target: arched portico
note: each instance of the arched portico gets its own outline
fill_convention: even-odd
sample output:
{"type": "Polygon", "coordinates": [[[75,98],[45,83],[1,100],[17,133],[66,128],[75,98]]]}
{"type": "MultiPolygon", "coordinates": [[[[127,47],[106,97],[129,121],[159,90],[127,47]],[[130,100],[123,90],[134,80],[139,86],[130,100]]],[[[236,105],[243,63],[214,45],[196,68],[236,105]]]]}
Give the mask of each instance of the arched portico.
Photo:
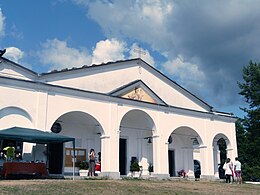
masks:
{"type": "Polygon", "coordinates": [[[142,167],[143,171],[142,175],[148,175],[148,168],[149,164],[153,164],[153,142],[152,140],[153,132],[156,128],[153,120],[150,115],[145,112],[140,110],[135,109],[127,112],[122,118],[120,122],[119,151],[119,169],[120,175],[128,175],[130,172],[130,165],[132,160],[136,159],[142,167]]]}
{"type": "Polygon", "coordinates": [[[222,167],[225,162],[226,158],[228,157],[232,159],[231,156],[232,155],[231,152],[230,147],[231,149],[231,145],[230,141],[227,136],[221,133],[220,133],[216,135],[215,135],[212,143],[213,151],[213,156],[214,170],[214,174],[216,178],[220,178],[223,177],[223,171],[222,167]]]}
{"type": "MultiPolygon", "coordinates": [[[[102,152],[101,142],[100,137],[104,132],[104,131],[100,123],[91,115],[87,113],[80,111],[70,111],[72,112],[65,113],[56,119],[52,126],[52,132],[54,129],[55,125],[59,124],[61,130],[57,133],[67,136],[74,137],[75,139],[76,155],[77,162],[83,161],[87,161],[87,155],[90,149],[93,148],[97,154],[98,152],[102,152]]],[[[50,159],[49,164],[60,164],[60,167],[65,167],[63,172],[72,172],[72,143],[68,142],[69,143],[65,143],[64,149],[56,144],[50,146],[49,150],[59,156],[63,157],[63,151],[65,157],[60,161],[56,158],[50,159]],[[64,151],[65,148],[65,153],[64,151]]],[[[61,169],[56,167],[54,168],[61,169]]]]}
{"type": "Polygon", "coordinates": [[[177,176],[179,171],[184,170],[186,174],[190,177],[194,177],[194,160],[200,161],[201,156],[200,155],[200,150],[199,145],[203,144],[202,140],[199,134],[193,129],[189,127],[185,126],[181,126],[172,131],[172,132],[169,136],[166,142],[168,142],[168,162],[169,172],[170,176],[177,176]]]}
{"type": "MultiPolygon", "coordinates": [[[[19,127],[24,127],[33,128],[33,121],[32,117],[26,109],[20,107],[14,106],[7,106],[9,107],[5,107],[0,110],[0,129],[4,129],[16,126],[19,127]]],[[[23,155],[23,159],[26,160],[33,160],[32,157],[32,148],[34,144],[25,142],[23,143],[18,141],[4,140],[0,140],[3,143],[0,143],[1,147],[6,147],[9,143],[11,141],[15,147],[19,149],[23,155]]]]}
{"type": "Polygon", "coordinates": [[[22,108],[14,106],[10,106],[8,107],[2,108],[0,111],[0,121],[1,119],[0,125],[1,123],[0,129],[2,129],[15,126],[24,127],[32,127],[32,118],[30,114],[25,110],[22,108]],[[15,124],[14,122],[15,120],[15,124]]]}

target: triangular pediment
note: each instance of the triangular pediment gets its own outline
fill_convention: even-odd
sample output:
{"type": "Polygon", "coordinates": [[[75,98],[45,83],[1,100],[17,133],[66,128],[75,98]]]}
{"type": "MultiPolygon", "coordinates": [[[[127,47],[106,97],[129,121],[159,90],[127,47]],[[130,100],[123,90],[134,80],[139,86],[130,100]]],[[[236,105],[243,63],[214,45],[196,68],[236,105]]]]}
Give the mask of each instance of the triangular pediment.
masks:
{"type": "Polygon", "coordinates": [[[5,58],[1,57],[0,68],[0,76],[15,78],[29,80],[35,80],[36,77],[37,79],[37,73],[34,72],[29,69],[26,68],[20,65],[5,58]]]}
{"type": "Polygon", "coordinates": [[[156,94],[144,83],[140,80],[137,80],[121,87],[109,93],[110,95],[119,97],[127,99],[141,101],[156,104],[161,104],[166,105],[166,103],[156,94]]]}

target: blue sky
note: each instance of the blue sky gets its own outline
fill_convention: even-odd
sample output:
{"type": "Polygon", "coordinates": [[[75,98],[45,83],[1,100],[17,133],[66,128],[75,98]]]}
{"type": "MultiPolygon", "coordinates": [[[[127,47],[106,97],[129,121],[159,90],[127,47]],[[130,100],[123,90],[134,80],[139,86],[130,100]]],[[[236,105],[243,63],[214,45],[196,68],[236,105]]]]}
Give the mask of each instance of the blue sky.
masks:
{"type": "Polygon", "coordinates": [[[5,57],[39,73],[46,72],[51,70],[75,67],[139,57],[134,51],[139,45],[146,54],[142,56],[144,60],[205,101],[219,111],[232,112],[239,116],[243,116],[243,112],[238,107],[245,106],[243,98],[238,95],[239,90],[236,81],[242,81],[242,67],[248,64],[249,60],[259,62],[260,50],[260,0],[222,0],[214,1],[192,0],[145,0],[141,1],[135,0],[51,0],[28,0],[24,1],[16,0],[1,0],[0,5],[0,49],[7,48],[5,57]]]}

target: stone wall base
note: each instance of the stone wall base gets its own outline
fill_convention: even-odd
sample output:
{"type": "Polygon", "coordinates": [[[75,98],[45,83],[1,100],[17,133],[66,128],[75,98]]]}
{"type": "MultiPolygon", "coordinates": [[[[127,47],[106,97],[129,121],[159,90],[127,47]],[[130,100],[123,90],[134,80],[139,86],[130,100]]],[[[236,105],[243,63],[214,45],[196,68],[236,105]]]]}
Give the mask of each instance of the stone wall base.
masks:
{"type": "Polygon", "coordinates": [[[118,172],[100,172],[100,176],[103,177],[107,177],[111,179],[120,179],[120,173],[118,172]]]}
{"type": "Polygon", "coordinates": [[[220,179],[218,178],[217,178],[213,175],[202,175],[201,174],[200,179],[204,180],[215,181],[220,179]]]}
{"type": "Polygon", "coordinates": [[[162,180],[163,179],[169,179],[170,177],[170,175],[168,174],[164,174],[152,173],[150,177],[151,178],[162,180]]]}

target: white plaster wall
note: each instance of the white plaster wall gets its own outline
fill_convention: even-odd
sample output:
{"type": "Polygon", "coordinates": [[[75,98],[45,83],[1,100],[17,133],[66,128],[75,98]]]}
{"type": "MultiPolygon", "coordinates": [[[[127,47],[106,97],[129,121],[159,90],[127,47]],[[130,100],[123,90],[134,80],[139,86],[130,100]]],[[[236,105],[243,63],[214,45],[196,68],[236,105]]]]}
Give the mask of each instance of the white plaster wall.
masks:
{"type": "MultiPolygon", "coordinates": [[[[0,99],[0,129],[4,129],[16,126],[19,127],[26,127],[33,128],[34,126],[35,104],[32,103],[35,102],[36,93],[30,90],[24,90],[12,88],[2,87],[0,87],[1,94],[0,99]]],[[[23,159],[29,161],[33,160],[32,157],[32,149],[34,145],[34,144],[25,142],[23,145],[23,159]]]]}
{"type": "MultiPolygon", "coordinates": [[[[33,90],[27,90],[19,88],[15,88],[5,87],[0,86],[0,110],[10,107],[15,107],[20,108],[26,112],[31,116],[31,121],[32,125],[29,125],[34,127],[36,111],[36,109],[37,93],[33,90]]],[[[17,123],[21,124],[19,125],[27,126],[28,124],[26,123],[23,125],[23,122],[19,122],[20,119],[17,119],[17,123]]],[[[13,122],[15,121],[13,120],[12,120],[13,122]]]]}
{"type": "MultiPolygon", "coordinates": [[[[213,150],[212,143],[213,145],[213,140],[216,134],[221,133],[227,136],[230,140],[230,149],[229,154],[232,159],[237,155],[237,147],[235,139],[235,127],[233,122],[225,121],[227,122],[211,119],[207,119],[194,116],[195,117],[191,117],[181,115],[169,114],[164,114],[162,113],[160,117],[162,120],[164,117],[164,121],[174,121],[162,124],[161,125],[163,130],[160,144],[161,148],[165,147],[165,143],[172,132],[176,129],[180,127],[188,127],[192,129],[197,132],[201,139],[200,154],[201,165],[202,171],[202,175],[209,175],[214,176],[214,162],[213,156],[213,150]]],[[[184,159],[182,151],[181,153],[182,148],[176,148],[175,153],[177,159],[184,159]]],[[[165,160],[160,163],[168,162],[168,159],[163,156],[161,150],[160,154],[160,158],[165,160]]],[[[176,170],[180,169],[184,165],[180,165],[181,161],[176,162],[176,170]]],[[[193,166],[191,163],[189,169],[193,170],[193,166]]],[[[163,172],[169,172],[165,169],[159,171],[163,172]]],[[[190,158],[189,161],[191,162],[194,160],[190,158]]],[[[160,167],[167,167],[166,163],[165,165],[160,167]]],[[[182,145],[176,144],[180,147],[182,145]]],[[[193,158],[193,155],[189,156],[193,158]]]]}
{"type": "Polygon", "coordinates": [[[110,122],[108,119],[110,108],[110,103],[91,100],[89,99],[77,98],[74,96],[63,96],[60,94],[52,94],[48,96],[47,120],[46,118],[46,129],[50,129],[53,124],[58,118],[64,114],[74,111],[77,111],[87,113],[94,117],[100,124],[103,130],[104,130],[104,134],[110,134],[109,129],[108,127],[110,122]]]}
{"type": "MultiPolygon", "coordinates": [[[[170,134],[176,129],[180,127],[188,127],[199,133],[202,143],[200,153],[202,170],[202,174],[207,175],[214,175],[213,156],[212,145],[215,135],[221,133],[227,136],[230,140],[230,144],[228,147],[230,157],[234,158],[237,154],[235,135],[235,123],[227,120],[220,121],[217,116],[210,118],[204,118],[197,115],[196,113],[192,116],[166,112],[148,108],[135,106],[125,105],[81,97],[77,97],[77,93],[64,95],[62,92],[55,92],[49,89],[48,94],[44,91],[32,90],[27,90],[16,87],[16,88],[5,87],[1,86],[0,89],[1,93],[0,100],[1,109],[12,106],[21,108],[31,115],[31,122],[30,127],[43,127],[42,129],[49,130],[54,122],[62,115],[74,111],[85,112],[94,117],[100,124],[103,130],[101,138],[102,146],[95,145],[98,141],[98,136],[93,138],[93,142],[96,148],[100,147],[102,152],[102,159],[105,159],[104,165],[101,170],[118,172],[118,152],[119,145],[118,141],[120,136],[120,123],[125,114],[131,110],[136,109],[142,110],[149,115],[155,124],[155,128],[152,133],[153,137],[153,158],[155,173],[168,174],[168,146],[167,141],[170,134]]],[[[132,146],[129,149],[128,156],[136,155],[136,152],[142,145],[143,140],[138,144],[136,132],[132,131],[125,134],[132,146]]],[[[182,148],[176,147],[176,170],[180,169],[183,165],[181,165],[181,161],[178,162],[177,158],[188,160],[184,155],[184,152],[179,152],[182,148]]],[[[29,126],[28,119],[23,119],[17,114],[17,122],[22,126],[29,126]]],[[[83,134],[84,128],[79,127],[79,131],[75,132],[74,136],[83,138],[89,134],[83,134]]],[[[15,124],[10,116],[4,119],[6,124],[15,124]]],[[[88,141],[83,140],[82,144],[88,145],[88,141]]],[[[0,122],[0,127],[4,127],[3,123],[0,122]]],[[[191,163],[184,166],[192,167],[191,163]]],[[[72,129],[72,127],[68,126],[65,128],[72,129]]],[[[68,135],[73,132],[67,131],[68,135]]],[[[142,154],[138,153],[139,157],[142,154]]],[[[124,131],[122,135],[124,136],[124,131]]]]}

